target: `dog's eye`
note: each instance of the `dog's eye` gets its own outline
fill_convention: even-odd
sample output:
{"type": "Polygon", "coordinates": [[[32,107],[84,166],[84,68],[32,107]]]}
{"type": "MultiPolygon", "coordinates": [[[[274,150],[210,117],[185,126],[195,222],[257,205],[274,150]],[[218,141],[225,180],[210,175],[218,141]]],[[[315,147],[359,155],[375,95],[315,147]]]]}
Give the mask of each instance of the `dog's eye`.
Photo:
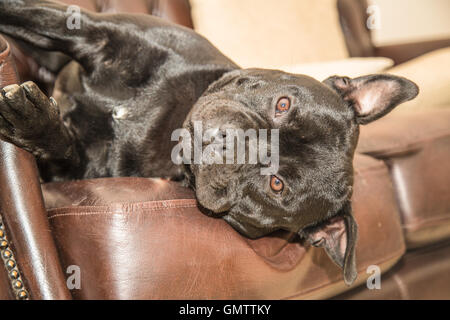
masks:
{"type": "Polygon", "coordinates": [[[285,97],[283,97],[279,99],[276,106],[276,116],[277,116],[289,110],[290,106],[290,102],[289,98],[285,97]]]}
{"type": "Polygon", "coordinates": [[[282,191],[284,187],[284,183],[276,176],[273,175],[272,177],[271,175],[270,186],[273,191],[278,193],[282,191]]]}

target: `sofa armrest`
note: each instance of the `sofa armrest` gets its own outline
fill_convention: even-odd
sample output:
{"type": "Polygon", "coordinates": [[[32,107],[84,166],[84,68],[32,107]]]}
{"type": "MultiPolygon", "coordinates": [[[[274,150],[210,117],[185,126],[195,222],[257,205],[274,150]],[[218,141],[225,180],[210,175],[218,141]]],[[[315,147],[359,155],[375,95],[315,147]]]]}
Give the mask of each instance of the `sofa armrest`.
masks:
{"type": "Polygon", "coordinates": [[[409,249],[427,246],[450,238],[450,166],[447,160],[450,156],[450,108],[430,108],[418,111],[408,112],[403,111],[399,112],[395,111],[372,124],[362,127],[357,152],[365,154],[384,161],[388,165],[396,193],[402,219],[402,226],[407,246],[409,249]]]}
{"type": "Polygon", "coordinates": [[[398,44],[383,46],[375,47],[375,56],[385,57],[390,58],[394,60],[395,64],[399,64],[407,61],[422,55],[431,51],[443,48],[450,46],[450,38],[448,39],[443,39],[410,43],[398,44]]]}
{"type": "Polygon", "coordinates": [[[291,233],[281,231],[261,238],[250,240],[232,229],[224,220],[206,216],[198,207],[193,191],[172,181],[134,177],[108,178],[47,183],[41,185],[54,237],[60,251],[62,266],[77,265],[83,271],[81,289],[72,291],[74,299],[309,299],[328,298],[364,283],[369,275],[366,268],[371,265],[378,265],[382,272],[389,270],[403,255],[405,248],[398,209],[387,167],[383,162],[366,156],[355,155],[355,179],[353,205],[354,215],[359,227],[359,237],[357,247],[358,280],[351,287],[347,287],[342,279],[342,270],[331,261],[323,249],[312,247],[302,242],[291,233]]]}
{"type": "MultiPolygon", "coordinates": [[[[9,143],[0,140],[0,243],[1,254],[4,266],[0,266],[0,272],[3,279],[7,278],[9,283],[9,289],[4,280],[0,289],[0,296],[21,299],[71,299],[71,295],[66,286],[66,282],[61,267],[44,206],[37,168],[34,158],[31,154],[9,143]]],[[[4,39],[0,37],[0,88],[19,81],[10,51],[10,47],[4,39]]]]}

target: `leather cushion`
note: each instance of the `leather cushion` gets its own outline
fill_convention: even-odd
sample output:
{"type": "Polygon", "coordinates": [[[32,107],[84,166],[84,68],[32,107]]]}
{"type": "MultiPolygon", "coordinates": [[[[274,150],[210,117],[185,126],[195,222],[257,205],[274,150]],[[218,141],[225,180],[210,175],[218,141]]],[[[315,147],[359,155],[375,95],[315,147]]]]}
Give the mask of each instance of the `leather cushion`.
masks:
{"type": "Polygon", "coordinates": [[[375,157],[385,161],[389,167],[394,183],[401,212],[406,242],[410,248],[423,246],[450,238],[450,164],[448,160],[450,156],[450,108],[418,111],[409,113],[401,112],[394,112],[372,124],[362,127],[358,151],[375,157]]]}
{"type": "Polygon", "coordinates": [[[450,243],[447,242],[440,245],[424,248],[409,252],[403,257],[395,267],[381,277],[381,289],[377,290],[368,290],[365,284],[356,289],[338,296],[336,299],[354,299],[358,300],[375,299],[400,299],[404,300],[431,299],[450,299],[450,243]]]}
{"type": "MultiPolygon", "coordinates": [[[[79,265],[81,272],[81,290],[71,290],[74,298],[107,299],[235,299],[326,298],[349,289],[343,283],[341,270],[333,264],[322,249],[302,246],[292,234],[281,232],[256,240],[250,240],[240,235],[221,219],[206,216],[199,211],[193,192],[175,183],[159,179],[133,178],[108,178],[101,179],[43,184],[43,190],[50,221],[64,269],[71,265],[79,265]]],[[[357,248],[358,280],[355,286],[366,278],[367,265],[377,264],[384,270],[389,269],[402,255],[405,249],[395,200],[387,169],[383,163],[364,156],[357,156],[355,163],[356,169],[354,209],[360,232],[357,248]]]]}

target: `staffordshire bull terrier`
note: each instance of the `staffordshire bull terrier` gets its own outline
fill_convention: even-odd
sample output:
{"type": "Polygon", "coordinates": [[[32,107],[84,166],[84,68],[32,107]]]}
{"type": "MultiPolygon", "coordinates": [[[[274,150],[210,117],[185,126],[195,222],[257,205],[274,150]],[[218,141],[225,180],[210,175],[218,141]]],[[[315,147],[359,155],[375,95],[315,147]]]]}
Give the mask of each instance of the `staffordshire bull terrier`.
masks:
{"type": "Polygon", "coordinates": [[[383,74],[354,78],[333,76],[321,82],[305,75],[291,74],[276,70],[242,69],[216,49],[211,43],[191,30],[148,15],[102,14],[81,11],[79,28],[67,28],[67,7],[51,1],[0,0],[0,32],[26,42],[40,49],[61,52],[73,59],[58,75],[52,99],[47,97],[32,81],[2,88],[0,100],[0,137],[36,155],[42,178],[46,180],[77,179],[124,176],[183,178],[194,189],[200,205],[220,215],[242,235],[254,238],[282,229],[297,233],[313,245],[324,248],[333,261],[342,268],[345,282],[350,285],[356,278],[355,252],[357,225],[352,215],[351,202],[353,179],[353,157],[358,138],[359,127],[383,116],[399,104],[415,97],[419,91],[415,83],[400,77],[383,74]],[[171,141],[171,133],[181,126],[193,134],[194,121],[200,121],[205,127],[279,130],[279,171],[270,175],[260,175],[261,164],[175,164],[171,159],[171,151],[177,142],[171,141]]]}

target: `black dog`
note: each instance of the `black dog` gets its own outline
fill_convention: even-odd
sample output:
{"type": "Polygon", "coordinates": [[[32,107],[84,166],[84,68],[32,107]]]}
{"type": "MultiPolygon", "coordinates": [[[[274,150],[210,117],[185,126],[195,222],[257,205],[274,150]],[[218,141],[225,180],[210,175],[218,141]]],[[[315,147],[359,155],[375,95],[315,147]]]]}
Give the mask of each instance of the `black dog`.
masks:
{"type": "Polygon", "coordinates": [[[47,98],[33,82],[3,88],[0,100],[0,134],[2,138],[33,153],[38,160],[42,175],[46,180],[123,176],[162,177],[185,177],[195,190],[199,203],[214,212],[224,214],[223,218],[243,235],[258,237],[278,229],[296,232],[316,246],[324,247],[331,258],[344,269],[344,280],[349,285],[356,278],[355,253],[357,226],[352,216],[350,200],[352,194],[353,174],[352,162],[360,125],[380,118],[399,104],[416,97],[418,86],[403,78],[387,75],[373,75],[352,79],[334,76],[321,83],[307,76],[290,74],[279,71],[255,69],[243,70],[223,55],[206,40],[191,30],[168,23],[152,16],[106,15],[82,12],[79,29],[68,29],[66,7],[49,1],[13,0],[0,0],[0,31],[42,49],[62,52],[74,60],[59,75],[53,95],[58,102],[47,98]],[[279,129],[279,170],[275,175],[260,175],[261,164],[176,165],[171,160],[171,151],[175,144],[171,139],[171,133],[181,126],[193,132],[193,122],[199,120],[207,126],[262,129],[279,129]]]}

